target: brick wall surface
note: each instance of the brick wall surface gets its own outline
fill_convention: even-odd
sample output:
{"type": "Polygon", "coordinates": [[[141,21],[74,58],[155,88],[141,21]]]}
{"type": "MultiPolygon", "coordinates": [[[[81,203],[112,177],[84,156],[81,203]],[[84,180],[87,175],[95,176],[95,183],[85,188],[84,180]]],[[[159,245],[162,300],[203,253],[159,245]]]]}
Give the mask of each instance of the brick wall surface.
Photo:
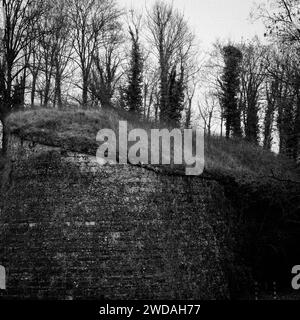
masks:
{"type": "Polygon", "coordinates": [[[12,161],[7,167],[2,182],[2,194],[4,198],[0,208],[0,264],[6,268],[7,278],[7,289],[3,296],[8,298],[61,299],[216,299],[229,297],[227,268],[231,255],[228,205],[223,194],[223,189],[215,182],[189,177],[164,176],[141,168],[127,165],[111,165],[99,166],[92,157],[71,153],[62,154],[60,149],[20,140],[17,136],[11,136],[9,153],[12,161]]]}

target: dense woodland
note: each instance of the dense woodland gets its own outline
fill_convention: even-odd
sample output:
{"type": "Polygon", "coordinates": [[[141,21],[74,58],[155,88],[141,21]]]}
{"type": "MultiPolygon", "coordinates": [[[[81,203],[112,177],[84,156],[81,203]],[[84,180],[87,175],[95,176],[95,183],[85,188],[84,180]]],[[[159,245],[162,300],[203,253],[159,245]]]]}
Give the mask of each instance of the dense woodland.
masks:
{"type": "Polygon", "coordinates": [[[3,127],[3,153],[6,149],[7,131],[6,118],[12,111],[25,108],[40,107],[62,109],[71,108],[77,105],[85,109],[112,108],[124,109],[142,120],[180,127],[203,126],[208,135],[216,134],[232,138],[243,138],[252,143],[259,144],[269,151],[279,145],[279,152],[296,160],[300,152],[300,54],[300,6],[297,0],[273,0],[271,9],[258,7],[255,13],[258,19],[263,19],[266,26],[265,40],[257,38],[242,43],[216,42],[210,53],[205,53],[197,44],[199,39],[193,33],[187,17],[168,2],[158,1],[143,12],[137,12],[123,8],[114,0],[2,0],[2,19],[0,79],[0,117],[3,127]]]}

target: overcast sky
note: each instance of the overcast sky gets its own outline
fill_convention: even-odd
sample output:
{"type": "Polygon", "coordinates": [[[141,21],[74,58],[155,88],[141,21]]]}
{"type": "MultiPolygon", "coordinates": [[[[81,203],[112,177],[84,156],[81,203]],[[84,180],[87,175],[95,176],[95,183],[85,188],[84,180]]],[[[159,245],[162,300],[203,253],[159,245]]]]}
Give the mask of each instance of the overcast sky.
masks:
{"type": "MultiPolygon", "coordinates": [[[[264,30],[263,24],[259,22],[252,23],[249,16],[251,11],[255,6],[254,0],[173,0],[174,6],[184,11],[185,15],[196,34],[199,41],[206,47],[213,43],[217,39],[229,39],[237,41],[244,40],[251,38],[256,35],[263,38],[264,30]]],[[[131,7],[141,10],[146,7],[150,7],[156,0],[118,0],[121,5],[129,9],[131,7]]],[[[256,0],[260,3],[267,0],[256,0]]],[[[172,0],[166,0],[164,1],[172,3],[172,0]]]]}

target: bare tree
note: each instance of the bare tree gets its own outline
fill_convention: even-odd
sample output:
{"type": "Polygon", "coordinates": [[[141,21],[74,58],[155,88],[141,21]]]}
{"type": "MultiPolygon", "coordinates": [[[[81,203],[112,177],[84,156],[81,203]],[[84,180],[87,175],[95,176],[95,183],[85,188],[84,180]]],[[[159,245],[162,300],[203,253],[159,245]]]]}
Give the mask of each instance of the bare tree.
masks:
{"type": "Polygon", "coordinates": [[[6,119],[8,115],[13,109],[17,107],[14,102],[14,88],[17,81],[20,83],[25,84],[24,73],[28,66],[28,61],[30,56],[28,49],[33,40],[34,39],[39,36],[36,31],[36,25],[42,14],[43,8],[39,1],[31,0],[3,0],[2,2],[4,19],[4,32],[3,45],[1,49],[0,82],[1,98],[0,113],[0,117],[3,127],[3,140],[2,147],[3,153],[6,153],[7,147],[7,130],[6,119]],[[22,81],[18,81],[18,78],[23,75],[22,81]]]}
{"type": "Polygon", "coordinates": [[[120,16],[121,12],[116,7],[116,2],[113,0],[68,0],[69,14],[71,24],[73,32],[74,42],[74,48],[77,56],[75,62],[80,69],[82,78],[82,84],[80,87],[82,90],[82,105],[86,108],[88,100],[88,90],[93,62],[94,53],[97,52],[102,40],[105,39],[104,34],[114,28],[116,19],[120,16]]]}
{"type": "Polygon", "coordinates": [[[144,47],[144,60],[143,65],[144,63],[143,74],[143,99],[144,119],[149,121],[155,117],[155,113],[158,118],[159,96],[159,86],[160,72],[158,67],[155,61],[151,55],[151,50],[144,47]],[[156,99],[158,96],[158,100],[156,99]]]}
{"type": "Polygon", "coordinates": [[[123,42],[123,38],[121,30],[121,25],[119,28],[112,31],[109,37],[106,37],[106,39],[101,50],[99,49],[93,55],[93,65],[91,78],[89,82],[89,88],[93,100],[100,103],[101,107],[105,108],[111,106],[112,99],[118,86],[120,80],[123,75],[123,71],[121,65],[124,59],[122,52],[121,46],[123,42]]]}
{"type": "Polygon", "coordinates": [[[59,0],[49,0],[45,5],[47,13],[39,19],[38,28],[39,38],[34,41],[31,45],[30,51],[32,52],[29,67],[31,74],[32,81],[31,86],[31,104],[34,104],[37,90],[42,96],[42,105],[47,106],[52,99],[54,106],[62,107],[62,88],[63,82],[68,76],[68,71],[71,67],[71,62],[73,51],[73,40],[71,36],[71,26],[68,14],[67,0],[57,1],[59,0]]]}
{"type": "Polygon", "coordinates": [[[270,6],[259,6],[258,10],[258,14],[261,19],[262,17],[268,30],[266,35],[280,39],[281,42],[290,44],[292,43],[296,43],[300,41],[300,27],[299,18],[300,14],[299,9],[299,4],[298,0],[274,0],[270,6]]]}
{"type": "Polygon", "coordinates": [[[185,128],[190,128],[192,119],[192,111],[193,99],[194,99],[198,83],[198,80],[195,75],[189,82],[189,83],[186,88],[186,103],[185,110],[186,114],[185,121],[185,128]]]}
{"type": "Polygon", "coordinates": [[[210,138],[212,133],[212,129],[214,125],[214,121],[213,121],[216,116],[216,114],[218,107],[218,97],[213,93],[211,92],[204,95],[203,103],[198,102],[198,108],[200,116],[200,119],[203,124],[203,127],[206,134],[208,138],[210,138]]]}
{"type": "Polygon", "coordinates": [[[73,56],[74,42],[74,38],[71,37],[71,26],[70,19],[68,15],[67,6],[67,1],[63,0],[59,0],[54,2],[52,9],[57,13],[54,17],[54,21],[55,27],[53,35],[55,45],[54,58],[55,87],[54,100],[54,106],[56,103],[58,108],[62,108],[62,84],[64,79],[68,77],[67,70],[69,67],[71,59],[73,56]]]}
{"type": "Polygon", "coordinates": [[[203,62],[199,60],[199,55],[198,51],[192,52],[189,48],[188,56],[185,63],[185,118],[185,122],[184,126],[188,129],[191,125],[193,113],[193,102],[203,76],[203,62]]]}
{"type": "Polygon", "coordinates": [[[272,146],[273,138],[273,132],[275,116],[277,98],[278,96],[279,87],[279,83],[277,79],[273,79],[271,80],[266,82],[266,107],[264,120],[263,145],[264,149],[269,150],[271,150],[272,146]]]}
{"type": "Polygon", "coordinates": [[[39,47],[39,41],[35,38],[30,45],[31,59],[29,60],[29,64],[28,68],[30,72],[31,78],[31,88],[30,97],[31,105],[33,106],[35,102],[35,99],[37,87],[38,78],[41,70],[42,60],[39,47]]]}
{"type": "Polygon", "coordinates": [[[160,113],[161,121],[168,122],[170,114],[168,109],[169,103],[169,76],[171,72],[178,63],[182,63],[181,59],[187,56],[189,47],[190,47],[194,37],[190,31],[186,21],[185,21],[184,16],[174,9],[172,5],[159,1],[154,4],[154,5],[148,15],[148,25],[151,35],[151,42],[155,49],[155,53],[159,61],[160,79],[160,113]]]}
{"type": "Polygon", "coordinates": [[[268,48],[260,44],[259,40],[256,37],[252,42],[240,44],[240,49],[243,55],[240,71],[240,77],[241,77],[239,106],[241,110],[244,126],[245,134],[245,138],[252,143],[258,143],[259,137],[259,114],[262,100],[264,99],[264,83],[266,76],[266,68],[265,59],[268,52],[268,48]]]}
{"type": "MultiPolygon", "coordinates": [[[[50,11],[50,14],[43,17],[40,20],[38,24],[40,37],[39,38],[38,47],[39,63],[40,61],[39,67],[40,71],[39,78],[39,90],[43,97],[43,105],[47,106],[50,100],[51,82],[54,74],[55,66],[55,59],[56,45],[54,36],[56,27],[50,11]]],[[[50,6],[46,9],[50,10],[50,6]]]]}
{"type": "MultiPolygon", "coordinates": [[[[268,32],[265,34],[277,42],[282,53],[288,53],[283,55],[284,59],[283,61],[285,64],[287,55],[293,56],[294,64],[289,75],[287,73],[283,84],[285,88],[284,91],[289,97],[289,104],[285,104],[283,99],[278,105],[278,121],[277,121],[280,140],[280,151],[286,153],[294,158],[298,157],[300,153],[300,115],[299,72],[299,55],[300,33],[300,22],[299,0],[275,0],[271,8],[265,7],[260,7],[259,14],[263,19],[266,25],[268,32]]],[[[289,68],[288,64],[285,68],[289,68]]]]}
{"type": "Polygon", "coordinates": [[[144,73],[143,77],[144,81],[143,92],[143,102],[144,114],[144,118],[149,121],[151,117],[151,109],[152,111],[154,106],[155,100],[155,96],[157,89],[157,84],[159,80],[158,70],[154,69],[151,69],[150,65],[146,65],[144,69],[144,73]]]}
{"type": "MultiPolygon", "coordinates": [[[[224,48],[225,44],[218,41],[213,45],[213,49],[209,53],[208,58],[206,62],[203,66],[203,71],[201,74],[202,83],[201,84],[207,93],[208,92],[216,97],[220,100],[222,93],[222,82],[221,77],[224,67],[223,46],[224,48]]],[[[225,120],[225,111],[222,104],[218,103],[217,111],[219,115],[216,120],[218,120],[220,124],[220,128],[219,130],[221,137],[223,136],[225,120]]]]}

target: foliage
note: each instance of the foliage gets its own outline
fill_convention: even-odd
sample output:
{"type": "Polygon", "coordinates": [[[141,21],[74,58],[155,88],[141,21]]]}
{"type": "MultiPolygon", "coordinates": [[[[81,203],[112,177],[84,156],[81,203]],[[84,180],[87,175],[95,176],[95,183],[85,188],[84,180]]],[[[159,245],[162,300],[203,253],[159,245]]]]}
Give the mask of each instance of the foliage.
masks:
{"type": "Polygon", "coordinates": [[[241,137],[240,111],[238,107],[238,97],[240,82],[240,66],[242,59],[242,55],[241,51],[237,48],[230,45],[223,48],[223,53],[224,57],[225,65],[221,81],[221,103],[226,123],[226,137],[229,138],[231,133],[232,133],[234,137],[241,137]]]}
{"type": "Polygon", "coordinates": [[[139,32],[137,27],[134,32],[131,27],[129,31],[131,36],[132,46],[130,55],[130,64],[128,74],[128,83],[127,87],[125,91],[125,99],[127,108],[131,113],[135,113],[136,115],[141,116],[142,111],[143,99],[142,91],[143,85],[143,55],[141,50],[141,46],[139,41],[139,32]]]}

